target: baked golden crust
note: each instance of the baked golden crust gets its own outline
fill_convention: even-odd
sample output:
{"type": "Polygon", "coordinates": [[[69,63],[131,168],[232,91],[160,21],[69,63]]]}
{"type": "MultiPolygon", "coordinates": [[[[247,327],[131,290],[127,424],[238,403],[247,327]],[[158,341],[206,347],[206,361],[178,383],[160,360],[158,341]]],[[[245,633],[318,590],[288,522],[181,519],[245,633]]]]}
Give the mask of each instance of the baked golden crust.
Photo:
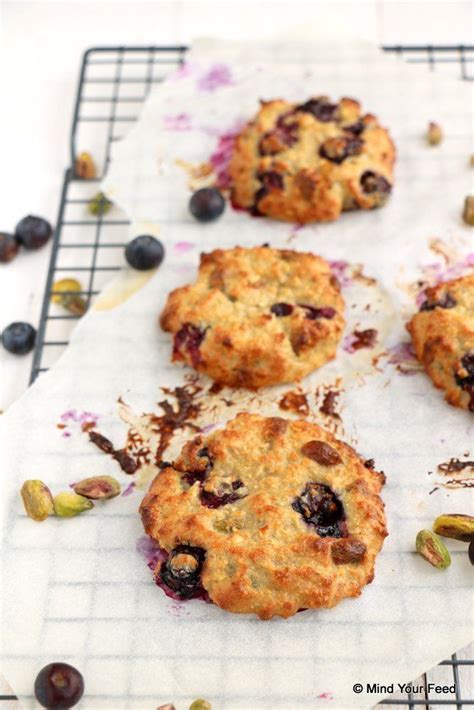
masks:
{"type": "Polygon", "coordinates": [[[435,386],[445,390],[445,398],[451,405],[474,411],[474,274],[446,282],[426,290],[426,301],[422,305],[419,313],[415,314],[407,325],[416,354],[435,386]]]}
{"type": "Polygon", "coordinates": [[[343,210],[375,208],[384,204],[391,191],[395,153],[394,145],[386,129],[379,125],[375,116],[368,114],[362,115],[359,103],[353,99],[343,98],[336,104],[331,104],[327,97],[316,97],[300,105],[281,100],[261,102],[261,107],[255,118],[249,122],[235,140],[229,171],[232,187],[232,202],[237,207],[277,219],[302,223],[336,220],[343,210]]]}
{"type": "MultiPolygon", "coordinates": [[[[224,429],[196,438],[185,445],[178,459],[164,468],[154,480],[140,507],[145,532],[171,556],[177,548],[200,550],[204,560],[198,581],[214,603],[226,610],[238,613],[254,613],[264,620],[279,615],[287,618],[303,608],[332,607],[343,598],[360,595],[363,586],[373,580],[375,559],[382,546],[386,531],[383,502],[379,496],[385,477],[365,465],[353,449],[316,425],[302,420],[287,420],[243,413],[228,423],[224,429]],[[308,507],[308,490],[311,486],[315,497],[308,507]]],[[[159,562],[155,570],[156,579],[166,577],[167,562],[159,562]]]]}
{"type": "Polygon", "coordinates": [[[344,327],[343,309],[344,303],[337,282],[325,260],[311,254],[261,247],[247,249],[237,247],[229,250],[217,250],[201,256],[198,277],[194,284],[174,290],[169,296],[160,320],[163,329],[174,334],[173,361],[183,361],[220,383],[231,386],[253,388],[298,380],[333,358],[344,327]]]}

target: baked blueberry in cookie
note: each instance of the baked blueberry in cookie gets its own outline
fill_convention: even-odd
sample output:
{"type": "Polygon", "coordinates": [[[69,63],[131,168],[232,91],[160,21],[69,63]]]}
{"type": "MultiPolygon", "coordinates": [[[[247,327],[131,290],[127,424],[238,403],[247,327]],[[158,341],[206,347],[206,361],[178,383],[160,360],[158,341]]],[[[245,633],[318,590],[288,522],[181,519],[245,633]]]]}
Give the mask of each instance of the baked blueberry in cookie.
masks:
{"type": "Polygon", "coordinates": [[[301,104],[280,100],[262,101],[260,110],[235,139],[229,170],[232,188],[232,201],[235,207],[245,209],[254,214],[301,223],[336,220],[343,210],[376,208],[386,203],[392,189],[395,148],[387,130],[380,125],[374,115],[362,113],[360,103],[353,99],[343,98],[335,104],[326,96],[313,98],[301,104]]]}
{"type": "Polygon", "coordinates": [[[252,388],[299,380],[333,358],[344,327],[343,309],[344,305],[338,284],[325,260],[311,254],[265,247],[217,250],[201,256],[198,277],[194,284],[177,289],[170,294],[160,320],[162,328],[173,335],[173,360],[184,362],[223,385],[252,388]]]}
{"type": "Polygon", "coordinates": [[[164,552],[153,570],[157,584],[169,594],[184,599],[196,597],[207,598],[225,610],[238,613],[254,613],[264,620],[276,616],[289,617],[301,609],[332,607],[345,597],[355,597],[373,579],[375,560],[386,535],[384,507],[379,496],[385,477],[365,464],[355,451],[316,425],[303,420],[289,420],[242,413],[223,428],[188,441],[179,456],[156,476],[140,507],[145,532],[164,552]]]}
{"type": "Polygon", "coordinates": [[[417,356],[436,386],[445,390],[445,397],[450,404],[474,412],[474,274],[442,283],[425,291],[425,299],[418,313],[413,316],[407,327],[417,356]]]}

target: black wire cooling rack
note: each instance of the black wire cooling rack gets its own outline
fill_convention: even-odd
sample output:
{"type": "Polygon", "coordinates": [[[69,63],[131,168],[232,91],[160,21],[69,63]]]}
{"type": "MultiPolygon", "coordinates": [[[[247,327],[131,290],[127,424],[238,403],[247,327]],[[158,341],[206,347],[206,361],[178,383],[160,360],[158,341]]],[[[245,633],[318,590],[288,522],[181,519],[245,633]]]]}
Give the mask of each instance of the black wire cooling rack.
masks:
{"type": "MultiPolygon", "coordinates": [[[[109,165],[112,144],[123,137],[138,117],[141,107],[153,85],[164,80],[168,73],[184,62],[186,51],[185,46],[121,46],[117,47],[94,47],[85,52],[81,65],[70,136],[70,165],[65,172],[31,373],[31,383],[41,373],[49,369],[67,345],[70,333],[78,316],[67,313],[51,302],[54,282],[65,277],[76,278],[82,285],[81,294],[89,305],[113,273],[123,268],[123,248],[130,238],[129,221],[115,206],[107,215],[92,216],[86,208],[90,200],[97,192],[99,184],[109,165]],[[75,172],[76,157],[82,151],[91,152],[98,168],[98,176],[92,180],[80,179],[75,172]]],[[[465,651],[454,655],[420,680],[425,689],[430,682],[455,686],[455,693],[432,698],[428,691],[393,696],[381,705],[401,708],[442,707],[462,709],[474,705],[474,691],[468,700],[468,686],[472,688],[474,659],[468,658],[465,651]]],[[[388,53],[397,54],[408,62],[426,64],[433,70],[469,81],[473,80],[474,46],[400,46],[382,47],[388,53]]],[[[0,701],[14,701],[16,696],[0,695],[0,701]]]]}

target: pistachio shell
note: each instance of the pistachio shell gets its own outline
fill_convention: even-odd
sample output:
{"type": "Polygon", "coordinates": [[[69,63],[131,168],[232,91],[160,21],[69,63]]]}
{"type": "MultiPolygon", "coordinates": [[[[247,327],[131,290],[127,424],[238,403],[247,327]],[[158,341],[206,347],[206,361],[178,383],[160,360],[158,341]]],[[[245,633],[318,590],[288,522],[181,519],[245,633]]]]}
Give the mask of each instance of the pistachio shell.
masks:
{"type": "Polygon", "coordinates": [[[443,133],[441,127],[437,123],[431,122],[428,125],[427,136],[427,140],[430,145],[439,145],[442,141],[443,137],[443,133]]]}
{"type": "Polygon", "coordinates": [[[40,480],[26,480],[23,484],[20,492],[25,510],[29,517],[36,521],[40,522],[46,519],[53,511],[53,498],[51,493],[47,486],[40,480]]]}
{"type": "Polygon", "coordinates": [[[416,541],[416,549],[418,553],[432,565],[439,569],[444,569],[450,566],[451,562],[450,554],[442,541],[436,534],[429,530],[422,530],[417,534],[416,541]]]}
{"type": "Polygon", "coordinates": [[[82,513],[94,507],[93,501],[75,493],[63,492],[56,495],[53,500],[54,512],[58,517],[73,517],[82,513]]]}
{"type": "Polygon", "coordinates": [[[88,204],[88,209],[90,213],[96,216],[104,215],[109,212],[111,208],[113,203],[106,197],[104,193],[99,192],[92,198],[88,204]]]}
{"type": "Polygon", "coordinates": [[[90,477],[77,482],[73,487],[76,494],[91,499],[109,499],[119,495],[121,490],[120,484],[114,477],[105,475],[103,476],[90,477]]]}
{"type": "Polygon", "coordinates": [[[464,204],[463,219],[465,223],[471,226],[474,226],[474,196],[466,196],[464,204]]]}
{"type": "Polygon", "coordinates": [[[212,710],[212,707],[210,703],[205,700],[201,699],[197,699],[190,704],[189,710],[212,710]]]}
{"type": "Polygon", "coordinates": [[[438,535],[463,541],[470,542],[474,537],[474,517],[463,514],[444,514],[437,517],[433,524],[433,529],[438,535]]]}
{"type": "Polygon", "coordinates": [[[53,285],[51,301],[62,306],[67,310],[76,315],[83,315],[87,309],[86,301],[79,295],[74,294],[83,291],[80,282],[75,279],[67,278],[56,281],[53,285]]]}
{"type": "Polygon", "coordinates": [[[76,159],[75,168],[75,173],[78,178],[85,179],[93,179],[96,177],[97,173],[96,167],[93,159],[90,153],[86,152],[82,152],[76,159]]]}

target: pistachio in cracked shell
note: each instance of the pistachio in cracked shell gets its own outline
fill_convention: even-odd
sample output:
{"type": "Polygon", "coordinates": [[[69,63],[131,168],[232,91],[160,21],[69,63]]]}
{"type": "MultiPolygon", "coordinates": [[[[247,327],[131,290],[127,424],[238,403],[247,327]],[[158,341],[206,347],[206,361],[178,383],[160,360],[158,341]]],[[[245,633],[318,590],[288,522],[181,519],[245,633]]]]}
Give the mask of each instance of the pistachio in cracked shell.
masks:
{"type": "Polygon", "coordinates": [[[53,500],[54,512],[58,517],[73,517],[82,513],[94,507],[94,503],[86,497],[77,494],[75,493],[63,492],[56,495],[53,500]]]}
{"type": "Polygon", "coordinates": [[[441,536],[466,542],[470,542],[474,537],[474,517],[464,514],[456,514],[444,514],[437,517],[433,524],[433,528],[434,532],[441,536]]]}
{"type": "Polygon", "coordinates": [[[73,488],[75,493],[86,498],[96,500],[104,500],[119,496],[121,489],[119,482],[112,476],[103,475],[103,476],[90,477],[82,480],[74,484],[73,488]]]}
{"type": "Polygon", "coordinates": [[[416,549],[419,554],[433,566],[439,569],[444,569],[450,566],[451,560],[449,552],[443,542],[436,534],[429,530],[422,530],[417,534],[416,541],[416,549]]]}
{"type": "Polygon", "coordinates": [[[25,510],[28,516],[34,520],[40,522],[45,520],[53,511],[53,497],[48,487],[40,480],[28,480],[23,483],[20,492],[25,510]]]}

